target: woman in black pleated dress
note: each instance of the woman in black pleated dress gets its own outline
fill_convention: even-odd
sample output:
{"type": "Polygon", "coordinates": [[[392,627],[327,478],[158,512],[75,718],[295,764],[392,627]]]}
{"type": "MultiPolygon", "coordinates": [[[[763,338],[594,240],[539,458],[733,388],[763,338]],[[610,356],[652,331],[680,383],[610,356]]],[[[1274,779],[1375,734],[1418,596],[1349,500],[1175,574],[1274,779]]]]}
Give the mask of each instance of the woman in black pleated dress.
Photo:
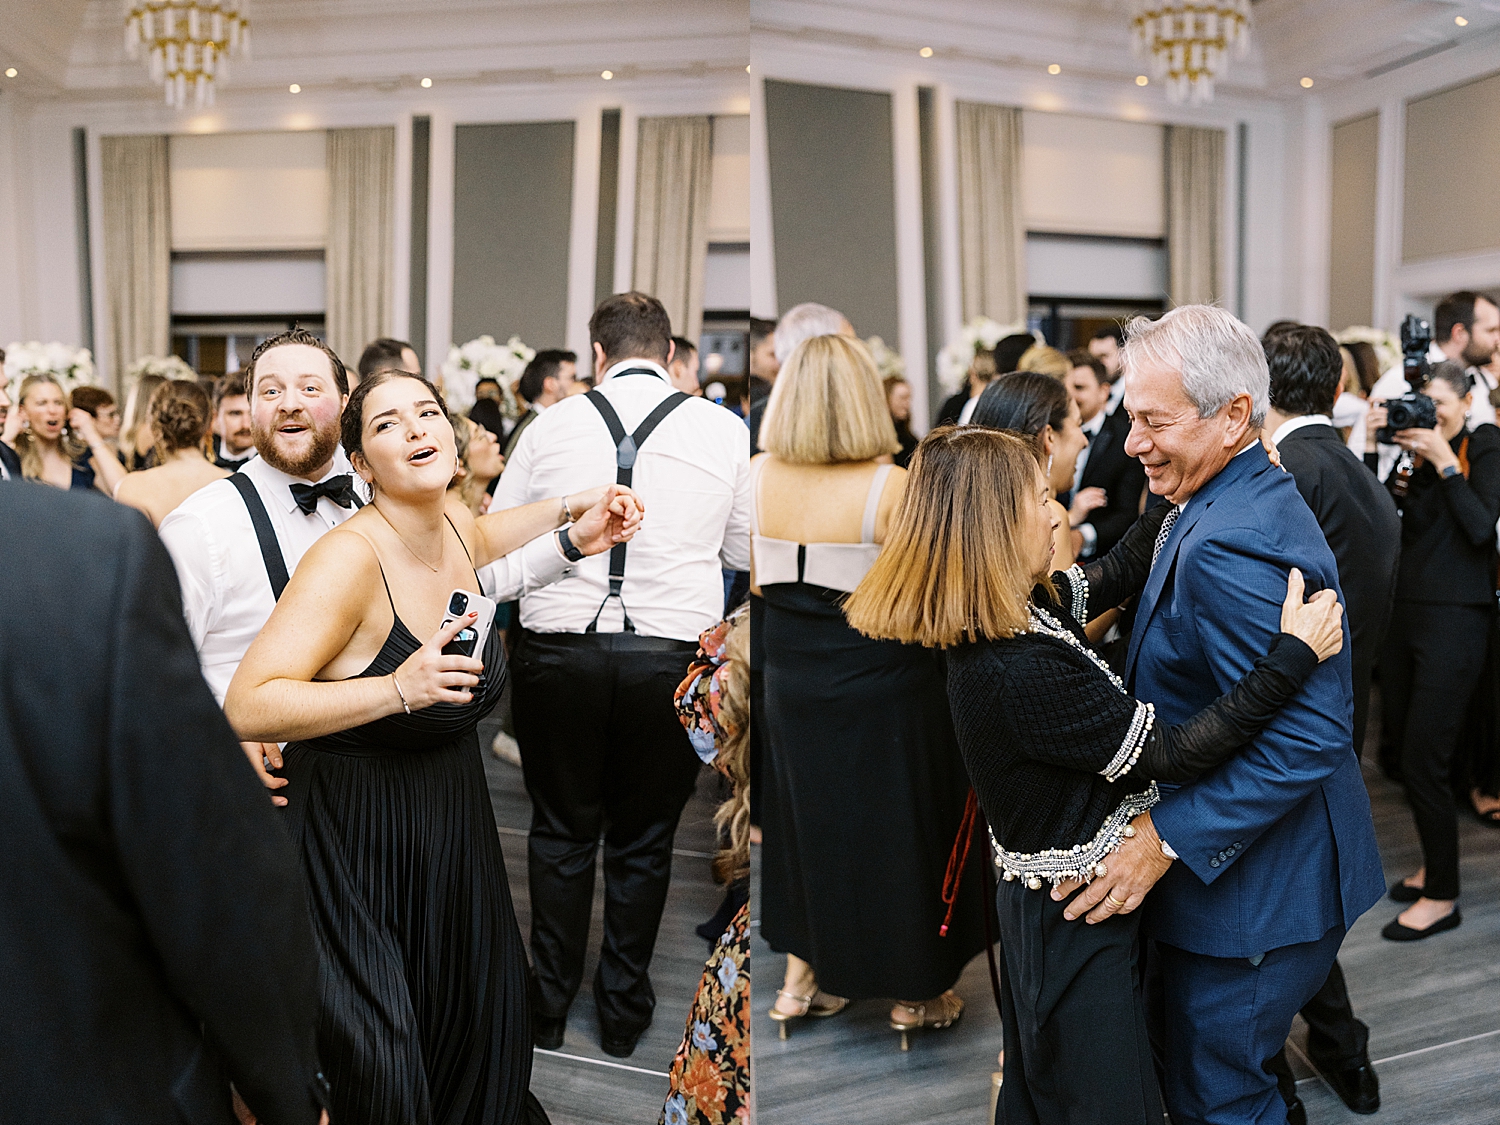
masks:
{"type": "Polygon", "coordinates": [[[475,568],[517,549],[515,590],[564,576],[566,561],[548,533],[573,513],[582,513],[565,533],[584,553],[598,553],[632,534],[639,518],[631,493],[613,487],[480,518],[444,514],[444,495],[455,467],[455,440],[439,392],[422,378],[398,374],[363,380],[344,409],[343,444],[373,493],[373,502],[318,542],[303,559],[228,690],[226,712],[246,740],[285,741],[289,827],[300,847],[309,906],[320,949],[320,1056],[332,1089],[333,1119],[367,1125],[506,1125],[547,1121],[529,1089],[531,1058],[526,956],[516,922],[476,737],[477,723],[499,700],[506,678],[503,645],[492,629],[479,659],[443,651],[473,616],[439,629],[452,590],[479,591],[475,568]]]}

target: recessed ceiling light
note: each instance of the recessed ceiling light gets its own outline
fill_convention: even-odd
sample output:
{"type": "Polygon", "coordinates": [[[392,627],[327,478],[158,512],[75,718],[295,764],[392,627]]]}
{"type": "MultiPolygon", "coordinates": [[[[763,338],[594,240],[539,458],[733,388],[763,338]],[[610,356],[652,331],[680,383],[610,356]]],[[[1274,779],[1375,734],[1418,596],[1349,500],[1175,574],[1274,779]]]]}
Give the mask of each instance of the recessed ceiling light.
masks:
{"type": "Polygon", "coordinates": [[[431,88],[433,84],[431,78],[424,77],[421,81],[420,84],[423,89],[431,88]]]}
{"type": "Polygon", "coordinates": [[[9,78],[13,78],[17,77],[18,73],[17,69],[13,67],[5,69],[5,77],[9,78]]]}
{"type": "Polygon", "coordinates": [[[1459,16],[1455,16],[1454,21],[1457,26],[1462,27],[1467,27],[1469,20],[1460,14],[1459,16]]]}
{"type": "Polygon", "coordinates": [[[929,47],[922,47],[919,51],[919,55],[923,58],[931,58],[934,53],[933,48],[929,47]]]}
{"type": "Polygon", "coordinates": [[[1136,86],[1143,87],[1149,84],[1149,78],[1145,75],[1139,75],[1134,79],[1136,86]]]}
{"type": "Polygon", "coordinates": [[[301,86],[296,83],[291,83],[288,88],[291,94],[299,94],[301,91],[301,86]]]}
{"type": "Polygon", "coordinates": [[[1049,65],[1047,69],[1048,73],[1052,75],[1057,75],[1061,73],[1061,68],[1059,64],[1054,63],[1049,65]]]}
{"type": "Polygon", "coordinates": [[[1315,81],[1310,77],[1303,77],[1300,81],[1300,85],[1305,89],[1313,87],[1315,81]]]}
{"type": "Polygon", "coordinates": [[[604,80],[612,80],[615,74],[610,70],[605,70],[601,72],[601,78],[604,80]]]}

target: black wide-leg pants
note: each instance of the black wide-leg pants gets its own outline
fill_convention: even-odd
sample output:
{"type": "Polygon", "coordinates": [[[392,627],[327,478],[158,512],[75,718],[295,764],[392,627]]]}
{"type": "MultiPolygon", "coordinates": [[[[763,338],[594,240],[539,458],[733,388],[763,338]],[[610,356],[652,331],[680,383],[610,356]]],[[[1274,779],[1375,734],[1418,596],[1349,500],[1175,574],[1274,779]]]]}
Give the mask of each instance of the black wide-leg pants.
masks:
{"type": "Polygon", "coordinates": [[[515,725],[533,815],[528,847],[531,914],[531,949],[538,1013],[553,1018],[565,1015],[581,984],[593,903],[595,858],[603,833],[605,893],[603,944],[593,989],[605,1034],[630,1034],[650,1024],[655,1000],[648,973],[670,879],[673,837],[683,808],[692,793],[701,764],[676,716],[672,697],[697,649],[696,643],[627,633],[545,634],[523,631],[512,657],[515,725]]]}
{"type": "Polygon", "coordinates": [[[1066,902],[1053,902],[1049,885],[1033,892],[1020,880],[999,883],[997,897],[1001,953],[1002,1016],[1006,1073],[996,1112],[996,1125],[1161,1125],[1163,1109],[1149,1040],[1140,964],[1139,913],[1113,917],[1097,926],[1063,918],[1066,902]]]}
{"type": "Polygon", "coordinates": [[[1459,854],[1457,824],[1450,775],[1458,737],[1483,666],[1493,608],[1487,606],[1442,604],[1396,601],[1381,659],[1384,736],[1399,749],[1402,775],[1422,846],[1426,897],[1443,901],[1459,896],[1459,854]]]}

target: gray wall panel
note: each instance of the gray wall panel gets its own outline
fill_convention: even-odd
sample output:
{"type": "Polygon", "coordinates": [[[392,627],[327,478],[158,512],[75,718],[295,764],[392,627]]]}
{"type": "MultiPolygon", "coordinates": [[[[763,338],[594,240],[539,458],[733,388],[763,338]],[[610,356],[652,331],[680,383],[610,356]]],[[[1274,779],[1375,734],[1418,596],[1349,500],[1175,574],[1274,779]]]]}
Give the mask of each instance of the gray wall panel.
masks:
{"type": "Polygon", "coordinates": [[[561,347],[565,343],[574,145],[574,122],[553,122],[457,126],[455,140],[453,341],[459,343],[487,333],[502,341],[514,333],[533,348],[561,347]]]}
{"type": "Polygon", "coordinates": [[[1407,104],[1406,119],[1403,260],[1407,261],[1500,248],[1500,130],[1500,78],[1498,74],[1413,101],[1407,104]]]}
{"type": "Polygon", "coordinates": [[[799,303],[813,300],[835,307],[849,317],[861,338],[879,334],[892,347],[899,347],[899,333],[891,95],[769,80],[764,82],[778,302],[782,312],[799,303]]]}
{"type": "Polygon", "coordinates": [[[1374,262],[1379,117],[1377,113],[1335,125],[1332,130],[1332,206],[1330,232],[1330,285],[1328,322],[1335,332],[1352,325],[1370,325],[1373,321],[1374,262]]]}

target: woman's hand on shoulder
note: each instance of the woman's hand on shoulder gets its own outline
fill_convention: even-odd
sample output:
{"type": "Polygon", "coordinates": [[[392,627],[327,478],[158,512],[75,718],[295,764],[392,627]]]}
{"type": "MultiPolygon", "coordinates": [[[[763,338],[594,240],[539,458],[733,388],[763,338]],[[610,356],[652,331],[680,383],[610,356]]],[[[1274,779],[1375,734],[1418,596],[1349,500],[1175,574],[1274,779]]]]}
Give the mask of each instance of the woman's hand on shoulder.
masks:
{"type": "Polygon", "coordinates": [[[1281,618],[1281,631],[1293,635],[1311,647],[1321,662],[1338,653],[1343,648],[1343,632],[1341,622],[1343,608],[1332,589],[1323,589],[1304,602],[1305,581],[1301,571],[1293,567],[1288,578],[1288,591],[1281,618]]]}
{"type": "Polygon", "coordinates": [[[568,497],[573,511],[586,500],[589,506],[577,517],[569,531],[569,537],[575,547],[586,555],[598,554],[610,549],[617,543],[629,541],[640,528],[646,508],[643,501],[631,488],[618,484],[611,485],[568,497]]]}

